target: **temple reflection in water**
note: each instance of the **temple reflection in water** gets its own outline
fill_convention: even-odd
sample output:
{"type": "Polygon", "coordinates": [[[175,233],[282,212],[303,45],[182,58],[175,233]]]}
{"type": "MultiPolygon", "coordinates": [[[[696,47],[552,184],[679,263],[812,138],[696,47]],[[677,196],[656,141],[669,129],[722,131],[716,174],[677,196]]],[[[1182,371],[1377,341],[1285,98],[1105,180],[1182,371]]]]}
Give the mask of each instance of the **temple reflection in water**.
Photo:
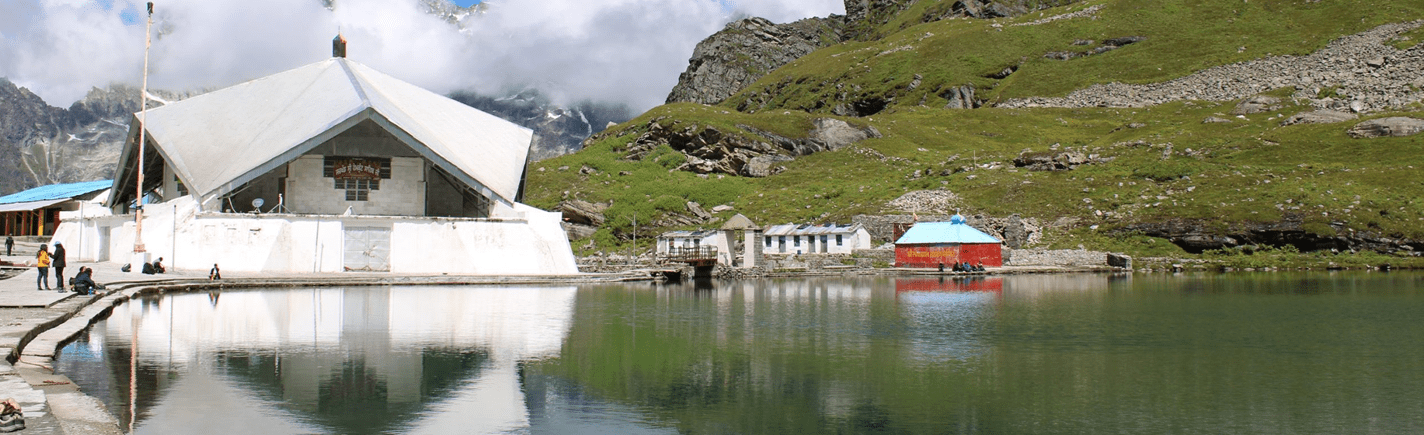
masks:
{"type": "Polygon", "coordinates": [[[463,287],[363,287],[184,293],[137,299],[116,309],[97,329],[65,349],[58,368],[107,404],[127,427],[132,418],[139,433],[191,433],[194,428],[238,428],[265,433],[468,433],[596,431],[626,433],[701,431],[732,423],[738,431],[819,430],[852,425],[868,412],[878,412],[867,367],[891,373],[961,367],[993,350],[982,332],[1006,300],[1034,300],[1059,289],[1103,289],[1107,276],[995,278],[829,278],[715,282],[711,286],[463,287]],[[789,425],[742,416],[734,423],[692,409],[742,405],[790,393],[794,396],[762,403],[793,422],[789,425]],[[808,368],[821,374],[813,381],[795,373],[808,368]],[[132,347],[137,347],[136,367],[130,364],[132,347]]]}

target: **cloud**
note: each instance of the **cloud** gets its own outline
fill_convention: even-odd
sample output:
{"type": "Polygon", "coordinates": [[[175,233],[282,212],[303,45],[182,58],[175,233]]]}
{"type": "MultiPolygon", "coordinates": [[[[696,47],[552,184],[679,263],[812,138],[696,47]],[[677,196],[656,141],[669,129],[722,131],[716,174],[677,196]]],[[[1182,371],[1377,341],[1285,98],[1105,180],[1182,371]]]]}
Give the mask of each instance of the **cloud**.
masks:
{"type": "MultiPolygon", "coordinates": [[[[640,111],[661,103],[684,69],[695,45],[736,16],[759,16],[780,22],[844,12],[841,0],[603,0],[491,0],[485,13],[469,16],[457,26],[425,12],[419,0],[335,0],[335,10],[326,9],[321,0],[158,0],[156,6],[150,87],[174,90],[223,87],[314,62],[330,56],[330,42],[339,29],[349,40],[348,58],[443,94],[460,89],[492,94],[533,86],[562,104],[586,100],[624,103],[640,111]]],[[[143,57],[143,2],[129,0],[0,0],[0,74],[40,95],[53,105],[67,106],[93,87],[116,82],[139,84],[143,57]]]]}

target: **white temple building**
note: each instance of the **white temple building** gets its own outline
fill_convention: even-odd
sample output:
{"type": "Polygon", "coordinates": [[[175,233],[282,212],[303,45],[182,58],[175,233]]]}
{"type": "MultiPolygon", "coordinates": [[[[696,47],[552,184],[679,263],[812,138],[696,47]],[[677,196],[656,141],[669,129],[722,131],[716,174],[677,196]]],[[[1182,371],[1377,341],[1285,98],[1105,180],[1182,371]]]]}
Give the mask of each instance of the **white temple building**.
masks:
{"type": "Polygon", "coordinates": [[[141,240],[149,259],[161,257],[168,268],[206,270],[218,263],[224,271],[297,272],[377,271],[474,275],[578,274],[569,242],[559,223],[561,216],[520,203],[532,131],[339,56],[149,110],[142,153],[139,149],[141,114],[135,114],[110,193],[102,208],[94,206],[66,215],[54,238],[67,246],[72,260],[130,263],[135,241],[134,201],[140,189],[145,197],[141,240]],[[139,167],[143,173],[143,188],[137,188],[139,167]]]}

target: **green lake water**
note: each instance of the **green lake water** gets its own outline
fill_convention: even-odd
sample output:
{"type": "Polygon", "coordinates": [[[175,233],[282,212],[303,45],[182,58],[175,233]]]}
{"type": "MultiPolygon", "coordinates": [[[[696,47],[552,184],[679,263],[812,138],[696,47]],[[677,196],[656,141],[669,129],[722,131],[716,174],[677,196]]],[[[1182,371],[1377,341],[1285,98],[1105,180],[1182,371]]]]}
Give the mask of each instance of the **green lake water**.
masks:
{"type": "Polygon", "coordinates": [[[1424,434],[1424,273],[1351,273],[1040,275],[979,278],[855,278],[716,281],[708,285],[605,285],[546,287],[362,287],[179,293],[139,299],[120,307],[63,350],[55,366],[112,411],[125,428],[140,434],[312,433],[757,434],[837,433],[1132,434],[1424,434]]]}

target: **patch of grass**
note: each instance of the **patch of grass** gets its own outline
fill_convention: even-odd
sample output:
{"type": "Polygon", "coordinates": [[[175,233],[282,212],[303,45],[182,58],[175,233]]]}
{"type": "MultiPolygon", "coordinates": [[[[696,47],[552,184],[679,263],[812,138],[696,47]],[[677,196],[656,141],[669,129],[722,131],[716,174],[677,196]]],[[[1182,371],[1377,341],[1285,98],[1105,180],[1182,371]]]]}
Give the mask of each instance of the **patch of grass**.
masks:
{"type": "Polygon", "coordinates": [[[1408,50],[1413,48],[1419,44],[1421,40],[1424,40],[1424,26],[1402,33],[1387,43],[1398,50],[1408,50]]]}

